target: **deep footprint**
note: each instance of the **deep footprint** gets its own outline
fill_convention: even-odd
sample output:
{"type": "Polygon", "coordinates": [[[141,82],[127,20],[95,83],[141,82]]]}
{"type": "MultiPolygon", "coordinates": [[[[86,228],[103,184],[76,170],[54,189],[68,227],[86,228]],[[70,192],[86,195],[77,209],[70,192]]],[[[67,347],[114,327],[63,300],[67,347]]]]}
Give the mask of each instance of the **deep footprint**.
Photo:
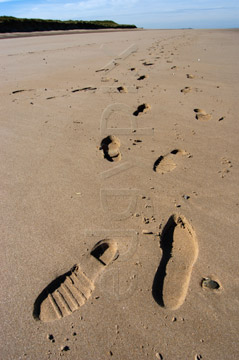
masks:
{"type": "Polygon", "coordinates": [[[172,215],[169,219],[163,230],[160,243],[163,253],[159,268],[155,276],[153,287],[153,296],[158,303],[168,309],[172,310],[176,310],[184,303],[187,293],[194,263],[196,262],[198,255],[198,245],[195,232],[184,216],[172,215]]]}
{"type": "Polygon", "coordinates": [[[160,156],[155,162],[153,168],[154,171],[158,173],[165,174],[163,173],[171,172],[177,166],[175,162],[175,155],[180,155],[182,156],[187,155],[187,152],[183,150],[178,149],[174,149],[169,153],[163,156],[160,156]]]}
{"type": "Polygon", "coordinates": [[[84,262],[81,266],[75,265],[70,271],[59,277],[52,282],[43,290],[34,303],[33,315],[36,320],[40,320],[44,322],[51,322],[62,318],[71,314],[84,304],[90,297],[95,287],[94,284],[97,278],[102,272],[117,256],[117,243],[112,240],[103,240],[95,245],[90,254],[85,258],[84,262]]]}
{"type": "Polygon", "coordinates": [[[207,289],[213,290],[217,290],[220,289],[220,284],[216,281],[212,279],[209,277],[205,278],[204,277],[201,283],[202,288],[207,289]]]}
{"type": "Polygon", "coordinates": [[[112,135],[108,136],[101,141],[101,145],[100,150],[103,150],[104,156],[104,158],[111,162],[121,160],[121,154],[119,149],[120,147],[120,141],[116,136],[112,135]]]}
{"type": "Polygon", "coordinates": [[[143,79],[148,78],[148,75],[143,75],[138,78],[136,79],[140,81],[141,80],[145,80],[143,79]]]}
{"type": "Polygon", "coordinates": [[[151,109],[151,106],[148,104],[144,103],[144,104],[139,105],[137,109],[133,114],[134,116],[138,116],[140,113],[144,113],[151,109]]]}

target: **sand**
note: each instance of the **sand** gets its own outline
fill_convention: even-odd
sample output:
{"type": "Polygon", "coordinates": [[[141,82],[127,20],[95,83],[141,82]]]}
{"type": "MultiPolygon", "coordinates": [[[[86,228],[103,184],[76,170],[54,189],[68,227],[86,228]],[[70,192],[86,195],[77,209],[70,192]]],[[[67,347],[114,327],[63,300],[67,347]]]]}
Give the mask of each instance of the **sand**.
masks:
{"type": "Polygon", "coordinates": [[[92,33],[0,39],[1,142],[1,359],[70,359],[74,360],[105,359],[129,360],[134,359],[194,360],[201,359],[219,360],[238,359],[239,322],[238,239],[238,130],[239,32],[235,30],[142,30],[135,31],[92,33]],[[114,256],[107,255],[107,243],[115,244],[114,256]],[[98,250],[96,243],[105,244],[98,250]]]}

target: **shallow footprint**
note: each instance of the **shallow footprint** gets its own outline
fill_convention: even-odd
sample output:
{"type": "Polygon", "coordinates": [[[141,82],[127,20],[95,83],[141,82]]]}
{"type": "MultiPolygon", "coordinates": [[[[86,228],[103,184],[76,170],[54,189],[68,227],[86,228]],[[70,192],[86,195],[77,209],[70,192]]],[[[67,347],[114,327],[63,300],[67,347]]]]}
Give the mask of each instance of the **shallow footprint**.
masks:
{"type": "MultiPolygon", "coordinates": [[[[172,310],[176,310],[184,303],[187,293],[193,267],[193,266],[197,259],[198,255],[198,245],[196,235],[193,229],[185,217],[172,214],[163,230],[161,238],[161,247],[163,251],[163,255],[158,272],[157,277],[161,276],[161,290],[159,287],[159,292],[161,293],[162,301],[162,305],[166,308],[172,310]]],[[[157,283],[154,283],[154,288],[156,288],[157,283]]]]}
{"type": "Polygon", "coordinates": [[[113,240],[102,240],[95,245],[89,255],[84,260],[81,266],[76,265],[67,273],[59,277],[49,284],[42,292],[35,301],[33,315],[36,320],[40,320],[44,322],[51,322],[62,318],[69,315],[80,308],[90,297],[95,287],[94,283],[103,270],[117,257],[117,243],[113,240]]]}
{"type": "Polygon", "coordinates": [[[150,66],[154,65],[154,63],[148,62],[144,61],[146,62],[143,62],[143,65],[146,66],[150,66]]]}
{"type": "Polygon", "coordinates": [[[194,111],[196,114],[196,119],[199,120],[203,121],[207,121],[212,119],[212,115],[207,113],[205,110],[201,109],[194,109],[194,111]]]}
{"type": "Polygon", "coordinates": [[[161,156],[156,160],[154,164],[153,169],[155,172],[163,174],[169,172],[171,172],[177,166],[175,162],[175,155],[183,155],[181,156],[187,155],[187,152],[183,150],[178,149],[174,149],[169,153],[163,156],[161,156]]]}
{"type": "Polygon", "coordinates": [[[194,79],[195,77],[195,75],[190,74],[186,74],[186,77],[189,79],[194,79]]]}
{"type": "Polygon", "coordinates": [[[192,90],[192,88],[190,87],[186,87],[180,90],[180,91],[185,94],[191,92],[192,90]]]}
{"type": "Polygon", "coordinates": [[[121,93],[128,93],[128,89],[124,86],[120,86],[116,88],[118,89],[117,90],[121,93]]]}
{"type": "Polygon", "coordinates": [[[101,141],[101,145],[100,150],[103,150],[104,156],[108,161],[112,162],[121,160],[121,154],[119,149],[120,147],[120,141],[116,136],[112,135],[108,136],[101,141]]]}

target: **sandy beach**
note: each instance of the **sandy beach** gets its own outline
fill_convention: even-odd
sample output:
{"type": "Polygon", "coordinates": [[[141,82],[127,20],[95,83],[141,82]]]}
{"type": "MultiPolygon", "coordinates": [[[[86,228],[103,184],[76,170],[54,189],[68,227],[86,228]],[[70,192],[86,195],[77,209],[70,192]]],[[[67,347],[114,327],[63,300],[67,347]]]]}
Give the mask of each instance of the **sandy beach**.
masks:
{"type": "Polygon", "coordinates": [[[27,359],[118,360],[146,359],[177,360],[237,360],[239,356],[239,311],[238,245],[239,199],[238,134],[239,30],[187,30],[144,30],[87,33],[0,39],[0,67],[1,123],[0,132],[1,178],[1,360],[27,359]]]}

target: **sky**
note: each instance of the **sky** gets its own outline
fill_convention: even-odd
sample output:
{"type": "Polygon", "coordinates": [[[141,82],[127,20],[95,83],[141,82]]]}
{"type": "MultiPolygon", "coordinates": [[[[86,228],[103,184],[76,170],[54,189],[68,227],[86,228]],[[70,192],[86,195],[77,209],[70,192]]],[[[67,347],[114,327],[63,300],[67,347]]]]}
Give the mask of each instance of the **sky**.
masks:
{"type": "Polygon", "coordinates": [[[56,19],[65,20],[112,20],[122,24],[134,24],[138,27],[149,28],[223,28],[232,28],[239,27],[239,0],[147,0],[50,0],[0,0],[0,16],[4,15],[28,18],[56,19]]]}

